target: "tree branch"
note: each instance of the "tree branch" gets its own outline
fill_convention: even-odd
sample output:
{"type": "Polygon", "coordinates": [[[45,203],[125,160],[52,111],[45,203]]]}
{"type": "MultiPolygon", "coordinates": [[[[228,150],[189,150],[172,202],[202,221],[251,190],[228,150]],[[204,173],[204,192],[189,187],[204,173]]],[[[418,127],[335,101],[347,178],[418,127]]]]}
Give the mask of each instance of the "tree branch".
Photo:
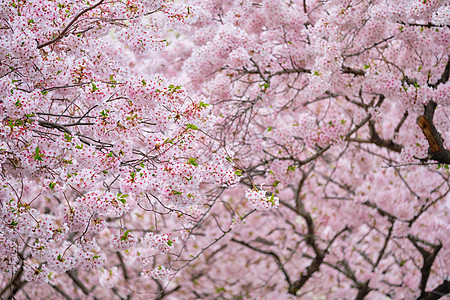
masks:
{"type": "Polygon", "coordinates": [[[268,255],[272,256],[275,260],[280,270],[282,271],[289,286],[290,288],[291,284],[291,281],[289,276],[285,269],[283,264],[281,260],[277,254],[272,251],[266,251],[255,247],[243,241],[238,240],[234,238],[231,238],[231,241],[242,245],[257,252],[268,255]]]}
{"type": "Polygon", "coordinates": [[[440,134],[435,127],[433,123],[433,119],[435,108],[436,110],[437,105],[434,101],[430,101],[424,108],[424,114],[419,116],[417,119],[417,123],[421,129],[428,142],[429,146],[428,155],[429,153],[429,158],[438,162],[446,164],[450,164],[450,151],[444,148],[443,140],[440,134]]]}
{"type": "Polygon", "coordinates": [[[416,300],[435,300],[439,299],[444,296],[448,295],[450,292],[450,281],[446,280],[444,280],[444,282],[430,292],[426,292],[419,296],[420,297],[416,300]]]}
{"type": "Polygon", "coordinates": [[[2,289],[0,295],[2,300],[3,299],[15,299],[15,296],[17,293],[27,282],[21,280],[21,278],[23,271],[23,264],[18,271],[16,273],[8,284],[2,289]]]}
{"type": "Polygon", "coordinates": [[[418,299],[422,299],[428,293],[425,291],[430,274],[432,266],[439,252],[442,248],[442,244],[435,245],[428,242],[420,239],[412,235],[408,235],[407,239],[408,238],[419,251],[422,255],[423,259],[421,270],[421,278],[419,287],[421,294],[418,299]],[[432,252],[426,251],[423,247],[419,245],[419,243],[423,244],[432,248],[433,250],[432,252]]]}
{"type": "Polygon", "coordinates": [[[40,49],[57,42],[64,37],[65,37],[72,26],[81,16],[89,11],[94,9],[100,5],[104,2],[104,0],[100,0],[99,2],[94,5],[83,10],[76,15],[72,20],[63,30],[58,36],[51,40],[44,43],[38,45],[37,48],[40,49]]]}

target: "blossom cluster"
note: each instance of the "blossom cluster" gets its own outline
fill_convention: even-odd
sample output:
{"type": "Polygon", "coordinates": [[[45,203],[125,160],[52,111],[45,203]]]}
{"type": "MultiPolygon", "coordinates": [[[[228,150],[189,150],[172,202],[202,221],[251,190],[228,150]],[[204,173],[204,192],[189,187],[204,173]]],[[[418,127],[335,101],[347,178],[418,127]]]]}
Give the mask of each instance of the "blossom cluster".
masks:
{"type": "Polygon", "coordinates": [[[151,277],[158,280],[167,281],[169,278],[170,274],[168,269],[167,269],[163,266],[159,266],[151,270],[144,270],[142,274],[147,277],[151,277]]]}
{"type": "Polygon", "coordinates": [[[279,197],[278,197],[273,194],[270,196],[265,197],[267,192],[264,190],[248,189],[245,193],[245,197],[248,201],[250,205],[254,208],[258,210],[267,210],[275,208],[277,208],[279,204],[279,197]]]}

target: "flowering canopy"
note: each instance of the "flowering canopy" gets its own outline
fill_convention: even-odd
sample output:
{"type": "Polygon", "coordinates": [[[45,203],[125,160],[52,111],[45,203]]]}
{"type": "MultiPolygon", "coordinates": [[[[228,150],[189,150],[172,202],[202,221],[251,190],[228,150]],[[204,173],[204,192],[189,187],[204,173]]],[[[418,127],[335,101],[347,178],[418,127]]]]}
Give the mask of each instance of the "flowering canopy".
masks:
{"type": "Polygon", "coordinates": [[[11,0],[1,2],[0,35],[0,277],[2,298],[46,299],[55,294],[60,298],[178,298],[232,299],[255,298],[280,299],[298,296],[307,299],[437,299],[450,292],[449,261],[450,146],[449,91],[450,3],[446,1],[260,0],[200,0],[96,1],[11,0]]]}

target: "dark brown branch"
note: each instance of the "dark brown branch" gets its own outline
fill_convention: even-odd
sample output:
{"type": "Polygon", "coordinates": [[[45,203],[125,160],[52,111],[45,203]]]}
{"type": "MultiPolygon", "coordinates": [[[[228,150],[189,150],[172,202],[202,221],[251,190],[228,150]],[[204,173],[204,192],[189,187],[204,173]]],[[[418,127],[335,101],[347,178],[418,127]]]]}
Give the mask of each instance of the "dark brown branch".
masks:
{"type": "Polygon", "coordinates": [[[171,290],[167,291],[164,291],[159,294],[157,298],[154,299],[156,300],[163,299],[165,297],[175,292],[181,288],[181,285],[177,285],[176,287],[171,290]]]}
{"type": "Polygon", "coordinates": [[[391,226],[388,231],[388,235],[386,236],[385,241],[377,259],[373,267],[373,272],[375,269],[379,264],[386,250],[388,244],[391,238],[394,227],[395,222],[394,220],[390,218],[391,224],[392,222],[391,226]]]}
{"type": "Polygon", "coordinates": [[[432,266],[439,252],[442,248],[442,244],[435,245],[428,242],[420,239],[412,235],[408,235],[408,238],[419,251],[423,257],[423,261],[421,269],[421,278],[419,288],[421,292],[419,299],[423,299],[420,297],[425,297],[426,291],[425,291],[430,274],[432,266]],[[419,243],[423,244],[433,249],[432,252],[427,251],[423,247],[419,245],[419,243]]]}
{"type": "Polygon", "coordinates": [[[73,25],[81,16],[89,11],[94,9],[100,5],[104,2],[104,0],[100,0],[99,2],[94,5],[83,10],[77,14],[58,36],[51,40],[44,43],[38,45],[37,48],[40,49],[57,42],[61,39],[66,36],[68,32],[73,25]]]}
{"type": "MultiPolygon", "coordinates": [[[[40,126],[51,129],[57,129],[61,131],[70,135],[72,135],[72,132],[67,128],[65,127],[69,125],[63,125],[43,120],[39,120],[29,119],[33,121],[37,121],[40,126]]],[[[105,144],[99,141],[96,141],[88,137],[78,134],[80,141],[87,145],[91,145],[92,144],[85,139],[85,138],[90,139],[100,144],[105,144]]],[[[81,124],[76,124],[79,125],[88,125],[92,123],[79,123],[81,124]]]]}
{"type": "Polygon", "coordinates": [[[43,127],[51,129],[58,129],[58,130],[66,133],[70,135],[71,135],[71,131],[64,126],[59,124],[43,120],[37,120],[38,124],[43,127]]]}
{"type": "Polygon", "coordinates": [[[355,300],[361,300],[365,299],[365,297],[369,294],[371,290],[369,286],[369,280],[365,281],[367,282],[362,283],[358,283],[357,289],[358,287],[358,293],[356,297],[355,296],[355,300]]]}
{"type": "Polygon", "coordinates": [[[402,118],[396,127],[394,131],[394,140],[395,138],[398,134],[400,130],[400,129],[404,123],[407,118],[409,114],[408,110],[407,112],[406,110],[402,118]]]}
{"type": "Polygon", "coordinates": [[[390,40],[394,38],[394,36],[390,36],[392,37],[385,38],[378,42],[373,44],[370,46],[366,48],[367,47],[362,47],[362,50],[358,51],[358,52],[346,55],[344,56],[347,57],[357,56],[371,49],[376,47],[381,44],[390,40]]]}
{"type": "MultiPolygon", "coordinates": [[[[87,288],[80,280],[76,274],[76,271],[71,270],[73,271],[68,271],[66,274],[70,277],[76,286],[78,286],[85,295],[89,295],[90,293],[90,292],[87,288]]],[[[98,299],[95,297],[94,295],[94,299],[98,299]]]]}
{"type": "Polygon", "coordinates": [[[433,123],[434,112],[437,106],[436,102],[430,101],[426,106],[425,104],[424,114],[417,118],[417,122],[427,140],[430,147],[428,151],[429,158],[438,162],[446,164],[450,164],[450,151],[444,148],[443,140],[440,134],[435,127],[433,123]]]}
{"type": "MultiPolygon", "coordinates": [[[[443,145],[443,140],[440,134],[435,127],[433,123],[433,119],[435,110],[437,106],[437,102],[431,101],[426,105],[424,107],[424,114],[417,118],[417,123],[421,129],[427,140],[430,146],[428,151],[429,155],[428,158],[436,161],[440,163],[450,164],[450,150],[445,149],[443,145]]],[[[433,85],[429,85],[433,88],[437,88],[437,85],[444,84],[448,81],[450,73],[450,57],[449,57],[444,71],[437,83],[433,85]]]]}
{"type": "Polygon", "coordinates": [[[21,278],[23,271],[23,266],[21,266],[19,270],[16,273],[8,284],[2,289],[0,295],[2,300],[3,299],[15,299],[15,296],[17,293],[27,282],[21,280],[21,278]]]}
{"type": "Polygon", "coordinates": [[[63,290],[58,286],[56,285],[50,284],[50,286],[67,300],[72,300],[72,298],[63,290]]]}
{"type": "Polygon", "coordinates": [[[421,129],[427,140],[429,144],[431,151],[431,152],[436,153],[442,150],[443,146],[439,134],[434,126],[428,119],[428,118],[423,115],[420,115],[417,119],[417,123],[421,129]]]}
{"type": "Polygon", "coordinates": [[[439,27],[450,27],[449,25],[440,25],[434,24],[430,22],[426,23],[427,24],[410,23],[406,23],[402,21],[397,21],[397,23],[407,26],[416,26],[428,28],[439,27]]]}
{"type": "MultiPolygon", "coordinates": [[[[315,229],[313,220],[310,214],[306,211],[300,194],[304,179],[302,178],[299,183],[296,194],[296,209],[297,213],[305,219],[307,226],[307,230],[306,243],[313,248],[315,255],[316,255],[309,266],[307,267],[306,272],[301,274],[300,278],[290,285],[289,288],[288,293],[294,295],[297,293],[312,276],[315,272],[319,271],[321,265],[325,256],[326,252],[320,249],[316,243],[315,234],[315,229]]],[[[303,177],[305,177],[306,177],[305,173],[303,177]]]]}
{"type": "Polygon", "coordinates": [[[364,201],[362,204],[366,206],[377,210],[377,211],[381,216],[386,217],[391,220],[396,220],[397,218],[393,215],[386,211],[380,208],[375,204],[369,201],[364,201]]]}
{"type": "Polygon", "coordinates": [[[436,84],[431,87],[435,88],[440,84],[444,84],[448,81],[450,74],[450,56],[447,61],[447,63],[443,73],[441,76],[441,77],[436,84]]]}
{"type": "Polygon", "coordinates": [[[365,76],[365,72],[364,71],[360,69],[356,69],[345,66],[342,66],[341,71],[342,69],[342,73],[347,74],[353,74],[359,76],[365,76]]]}
{"type": "Polygon", "coordinates": [[[396,143],[392,140],[388,140],[382,139],[376,131],[374,121],[369,121],[370,137],[369,142],[370,142],[380,147],[386,148],[395,152],[396,152],[400,153],[403,147],[402,145],[396,143]]]}
{"type": "Polygon", "coordinates": [[[120,263],[123,273],[124,279],[127,280],[129,279],[128,273],[123,259],[122,255],[118,250],[116,253],[119,259],[120,263]]]}
{"type": "Polygon", "coordinates": [[[300,279],[296,280],[292,285],[290,285],[288,293],[294,295],[297,293],[315,272],[319,271],[319,270],[324,258],[324,255],[320,255],[315,257],[310,265],[307,267],[306,274],[302,273],[300,279]]]}
{"type": "MultiPolygon", "coordinates": [[[[440,134],[435,127],[433,123],[433,119],[435,110],[437,105],[434,101],[430,101],[424,108],[424,115],[418,117],[417,122],[428,141],[430,146],[429,152],[430,158],[437,161],[442,163],[449,164],[450,162],[450,151],[443,148],[443,140],[440,134]]],[[[450,57],[449,57],[444,71],[441,77],[435,85],[431,85],[434,89],[440,84],[444,84],[448,81],[450,72],[450,57]]]]}
{"type": "MultiPolygon", "coordinates": [[[[301,161],[293,159],[296,161],[297,165],[302,166],[310,162],[315,160],[321,156],[327,151],[331,148],[332,144],[331,143],[329,144],[323,148],[322,148],[315,154],[306,159],[301,161]]],[[[351,136],[353,134],[366,124],[370,119],[370,115],[368,115],[358,124],[351,130],[349,131],[345,137],[345,140],[348,140],[351,136]]],[[[278,157],[277,157],[277,159],[283,159],[278,157]]],[[[291,159],[293,158],[288,158],[291,159]]]]}
{"type": "Polygon", "coordinates": [[[354,272],[345,260],[342,260],[337,263],[342,266],[343,270],[337,266],[325,261],[322,263],[326,266],[328,266],[341,273],[354,282],[356,286],[354,286],[358,289],[358,293],[355,299],[365,299],[363,298],[373,290],[369,287],[369,280],[363,283],[363,282],[358,281],[356,276],[354,272]]]}
{"type": "Polygon", "coordinates": [[[440,285],[434,289],[430,292],[426,292],[420,296],[417,300],[435,300],[439,299],[444,296],[448,295],[450,292],[450,281],[446,280],[444,280],[444,282],[440,285]]]}
{"type": "Polygon", "coordinates": [[[291,284],[291,281],[289,276],[285,269],[283,264],[281,260],[277,254],[272,251],[266,251],[255,247],[243,241],[238,240],[234,238],[231,238],[231,242],[232,241],[260,253],[271,256],[274,258],[280,270],[282,271],[289,286],[290,288],[291,284]]]}

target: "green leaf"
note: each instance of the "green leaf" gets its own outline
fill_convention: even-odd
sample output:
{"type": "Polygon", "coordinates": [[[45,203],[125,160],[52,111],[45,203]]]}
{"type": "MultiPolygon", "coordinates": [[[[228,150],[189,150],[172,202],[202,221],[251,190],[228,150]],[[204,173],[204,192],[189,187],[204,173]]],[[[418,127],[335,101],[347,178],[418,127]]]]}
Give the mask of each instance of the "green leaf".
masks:
{"type": "Polygon", "coordinates": [[[51,183],[50,181],[49,186],[53,191],[56,185],[56,183],[52,182],[51,183]]]}
{"type": "Polygon", "coordinates": [[[40,152],[39,146],[37,146],[35,150],[34,159],[38,161],[43,161],[42,154],[40,152]]]}
{"type": "Polygon", "coordinates": [[[108,112],[111,110],[104,110],[99,113],[104,117],[108,117],[108,112]]]}
{"type": "Polygon", "coordinates": [[[240,170],[236,170],[235,173],[237,176],[242,176],[242,171],[240,170]]]}
{"type": "Polygon", "coordinates": [[[288,166],[287,170],[290,171],[295,171],[296,169],[296,167],[294,166],[288,166]]]}
{"type": "Polygon", "coordinates": [[[275,201],[274,200],[275,195],[273,192],[269,200],[269,202],[273,204],[274,206],[275,202],[274,204],[275,201]]]}
{"type": "Polygon", "coordinates": [[[194,165],[192,166],[198,167],[198,163],[196,161],[198,160],[195,158],[189,158],[188,163],[194,165]]]}
{"type": "Polygon", "coordinates": [[[164,143],[168,143],[173,144],[175,139],[176,138],[171,139],[167,138],[164,142],[164,143]]]}
{"type": "Polygon", "coordinates": [[[91,83],[92,87],[92,92],[94,92],[98,90],[99,90],[94,83],[91,83]]]}
{"type": "Polygon", "coordinates": [[[63,162],[67,164],[73,164],[73,163],[72,159],[68,160],[67,159],[63,159],[63,162]]]}
{"type": "Polygon", "coordinates": [[[125,231],[125,232],[120,238],[121,241],[127,240],[128,236],[128,235],[131,231],[132,230],[129,230],[125,231]]]}
{"type": "Polygon", "coordinates": [[[130,196],[127,194],[122,194],[120,191],[117,195],[119,201],[121,201],[125,206],[126,202],[126,198],[130,196]]]}
{"type": "Polygon", "coordinates": [[[182,88],[181,87],[180,85],[176,86],[172,84],[168,86],[168,90],[172,92],[174,92],[182,88]]]}
{"type": "Polygon", "coordinates": [[[192,124],[187,124],[186,127],[187,125],[187,129],[198,130],[198,127],[196,125],[192,124]]]}
{"type": "Polygon", "coordinates": [[[269,87],[269,83],[263,83],[265,84],[260,84],[259,87],[264,91],[268,89],[269,87]]]}
{"type": "Polygon", "coordinates": [[[201,101],[199,103],[199,107],[201,108],[205,108],[209,106],[210,105],[201,101]]]}
{"type": "Polygon", "coordinates": [[[67,133],[64,133],[64,137],[66,141],[71,142],[73,138],[72,136],[67,133]]]}

